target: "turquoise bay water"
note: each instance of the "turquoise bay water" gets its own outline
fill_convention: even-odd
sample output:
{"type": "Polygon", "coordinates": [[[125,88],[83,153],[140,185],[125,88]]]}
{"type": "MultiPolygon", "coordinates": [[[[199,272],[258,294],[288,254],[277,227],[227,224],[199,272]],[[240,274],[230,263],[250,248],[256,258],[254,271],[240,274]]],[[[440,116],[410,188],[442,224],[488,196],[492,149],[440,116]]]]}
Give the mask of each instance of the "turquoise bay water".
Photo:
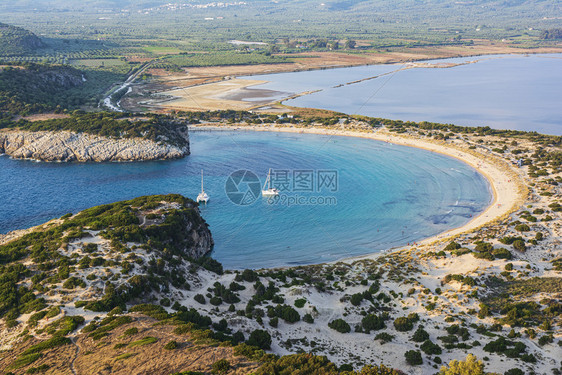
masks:
{"type": "MultiPolygon", "coordinates": [[[[403,65],[379,65],[312,71],[252,76],[251,79],[271,81],[265,85],[254,86],[254,89],[269,89],[291,94],[315,90],[322,91],[284,102],[291,106],[328,109],[345,113],[412,121],[429,121],[468,126],[489,126],[493,128],[535,131],[547,134],[562,135],[562,54],[543,54],[539,55],[503,55],[433,60],[438,63],[471,61],[480,60],[476,63],[447,68],[417,68],[404,70],[359,83],[335,87],[342,84],[395,71],[403,65]]],[[[280,94],[279,98],[289,96],[280,94]]]]}
{"type": "Polygon", "coordinates": [[[65,164],[12,160],[5,156],[0,157],[0,233],[42,223],[52,218],[92,206],[147,194],[178,193],[195,198],[200,190],[200,170],[205,169],[205,189],[211,197],[209,204],[201,208],[202,214],[209,224],[216,243],[213,256],[228,268],[267,267],[324,262],[407,244],[464,224],[489,204],[491,199],[487,181],[472,168],[452,158],[422,150],[363,139],[312,135],[235,131],[191,131],[192,155],[180,160],[136,163],[65,164]],[[337,171],[339,184],[336,192],[284,192],[284,196],[304,198],[307,203],[311,197],[335,200],[323,205],[316,204],[298,205],[269,204],[261,196],[253,205],[239,206],[232,203],[225,192],[225,182],[232,172],[243,169],[255,172],[263,183],[269,168],[280,170],[320,170],[337,171]]]}

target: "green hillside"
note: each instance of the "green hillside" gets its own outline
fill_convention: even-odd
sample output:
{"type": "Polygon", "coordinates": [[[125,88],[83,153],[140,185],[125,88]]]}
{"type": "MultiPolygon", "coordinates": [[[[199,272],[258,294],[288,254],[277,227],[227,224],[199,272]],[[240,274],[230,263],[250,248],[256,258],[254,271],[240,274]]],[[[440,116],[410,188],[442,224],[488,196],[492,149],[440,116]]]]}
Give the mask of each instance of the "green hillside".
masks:
{"type": "Polygon", "coordinates": [[[4,67],[0,71],[0,117],[10,117],[14,115],[26,115],[51,111],[59,109],[73,109],[96,106],[101,97],[102,92],[111,84],[123,79],[123,75],[94,69],[85,69],[79,70],[70,66],[58,65],[36,64],[30,63],[4,67]]]}
{"type": "Polygon", "coordinates": [[[44,43],[36,35],[29,31],[22,28],[17,27],[2,23],[0,23],[0,56],[7,56],[27,54],[34,52],[35,50],[44,46],[44,43]]]}

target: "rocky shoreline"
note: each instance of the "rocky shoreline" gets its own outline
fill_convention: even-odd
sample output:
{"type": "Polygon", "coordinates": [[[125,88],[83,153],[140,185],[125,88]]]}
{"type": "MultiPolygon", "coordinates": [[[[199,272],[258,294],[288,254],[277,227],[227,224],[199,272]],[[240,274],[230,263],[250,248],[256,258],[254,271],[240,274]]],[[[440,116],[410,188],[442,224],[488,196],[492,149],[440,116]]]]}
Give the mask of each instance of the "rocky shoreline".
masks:
{"type": "Polygon", "coordinates": [[[186,142],[184,146],[178,146],[141,138],[112,138],[84,133],[79,133],[67,131],[54,132],[48,131],[38,131],[6,130],[0,132],[0,154],[5,154],[17,159],[32,159],[41,161],[62,162],[116,162],[161,160],[181,158],[190,154],[188,131],[178,133],[186,142]]]}

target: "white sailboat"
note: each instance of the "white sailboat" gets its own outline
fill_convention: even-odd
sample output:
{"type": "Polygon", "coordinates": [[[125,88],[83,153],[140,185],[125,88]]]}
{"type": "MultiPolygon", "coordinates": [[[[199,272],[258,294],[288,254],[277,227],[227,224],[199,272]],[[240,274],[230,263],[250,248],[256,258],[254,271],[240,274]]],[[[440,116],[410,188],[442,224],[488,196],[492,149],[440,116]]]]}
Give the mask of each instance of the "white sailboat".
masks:
{"type": "Polygon", "coordinates": [[[208,202],[210,198],[206,192],[204,191],[203,180],[203,170],[201,170],[201,192],[197,197],[197,202],[203,202],[207,203],[208,202]]]}
{"type": "Polygon", "coordinates": [[[262,196],[275,196],[279,195],[279,193],[278,189],[272,187],[271,184],[271,169],[269,169],[268,175],[262,190],[262,196]]]}

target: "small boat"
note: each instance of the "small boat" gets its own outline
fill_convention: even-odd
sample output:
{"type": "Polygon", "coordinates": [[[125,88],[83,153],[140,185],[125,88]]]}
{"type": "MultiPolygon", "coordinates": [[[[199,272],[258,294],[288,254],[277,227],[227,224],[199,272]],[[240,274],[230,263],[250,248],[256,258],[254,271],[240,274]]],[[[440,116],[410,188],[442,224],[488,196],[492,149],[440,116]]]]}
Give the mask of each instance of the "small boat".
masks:
{"type": "Polygon", "coordinates": [[[272,187],[271,184],[271,169],[269,169],[268,175],[262,190],[262,196],[275,196],[279,195],[279,193],[278,189],[272,187]]]}
{"type": "Polygon", "coordinates": [[[210,198],[206,192],[204,191],[203,182],[203,170],[201,170],[201,192],[197,197],[197,202],[203,202],[207,203],[208,202],[210,198]]]}

